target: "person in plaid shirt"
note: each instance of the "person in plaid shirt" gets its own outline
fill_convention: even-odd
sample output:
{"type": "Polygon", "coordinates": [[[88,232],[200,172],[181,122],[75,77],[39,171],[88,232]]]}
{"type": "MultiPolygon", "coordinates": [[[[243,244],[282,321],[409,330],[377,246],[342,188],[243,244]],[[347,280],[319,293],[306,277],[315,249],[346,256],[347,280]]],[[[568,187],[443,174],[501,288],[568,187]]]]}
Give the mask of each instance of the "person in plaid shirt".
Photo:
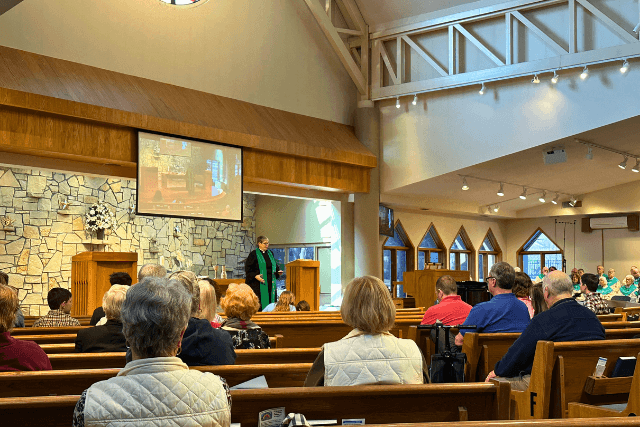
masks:
{"type": "Polygon", "coordinates": [[[50,290],[48,294],[48,304],[51,309],[47,315],[42,317],[33,323],[33,327],[50,327],[73,326],[80,326],[80,322],[69,315],[72,307],[72,295],[70,291],[66,289],[57,287],[50,290]]]}
{"type": "Polygon", "coordinates": [[[585,295],[584,306],[594,312],[596,315],[601,314],[609,314],[608,302],[603,298],[601,294],[597,293],[599,278],[594,274],[586,273],[581,276],[580,283],[581,292],[585,295]]]}

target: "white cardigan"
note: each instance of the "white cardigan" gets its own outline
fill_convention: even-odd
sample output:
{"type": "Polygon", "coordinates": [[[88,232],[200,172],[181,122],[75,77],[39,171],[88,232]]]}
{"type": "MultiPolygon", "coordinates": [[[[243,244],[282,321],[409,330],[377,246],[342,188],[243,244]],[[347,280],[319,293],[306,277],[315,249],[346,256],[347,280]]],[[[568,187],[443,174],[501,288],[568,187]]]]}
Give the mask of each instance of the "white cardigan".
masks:
{"type": "Polygon", "coordinates": [[[221,380],[217,375],[191,370],[178,357],[162,357],[137,360],[127,364],[116,377],[93,384],[87,391],[84,413],[85,426],[215,426],[230,427],[230,407],[225,389],[221,380]]]}

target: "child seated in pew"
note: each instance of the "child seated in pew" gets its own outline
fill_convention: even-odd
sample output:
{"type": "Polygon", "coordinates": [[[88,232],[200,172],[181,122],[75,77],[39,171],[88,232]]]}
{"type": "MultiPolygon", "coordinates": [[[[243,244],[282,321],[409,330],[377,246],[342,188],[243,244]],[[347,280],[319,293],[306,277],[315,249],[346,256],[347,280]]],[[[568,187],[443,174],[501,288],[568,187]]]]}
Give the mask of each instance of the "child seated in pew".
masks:
{"type": "Polygon", "coordinates": [[[33,327],[48,327],[81,326],[78,320],[70,316],[73,301],[71,292],[63,288],[57,287],[50,290],[48,293],[47,299],[50,310],[48,314],[40,318],[34,322],[33,327]]]}
{"type": "Polygon", "coordinates": [[[339,341],[324,344],[305,380],[305,386],[342,386],[372,384],[422,384],[428,377],[426,363],[422,354],[413,340],[395,338],[389,331],[395,323],[395,307],[388,289],[380,279],[372,276],[365,276],[354,279],[347,285],[341,307],[341,317],[346,324],[354,328],[350,333],[339,341]]]}
{"type": "Polygon", "coordinates": [[[270,303],[261,311],[266,312],[281,312],[296,311],[295,300],[295,296],[292,292],[288,291],[284,291],[279,295],[277,303],[270,303]]]}
{"type": "Polygon", "coordinates": [[[225,295],[220,302],[227,318],[221,325],[222,330],[228,332],[236,349],[261,349],[270,348],[269,336],[256,324],[249,319],[259,310],[260,304],[257,296],[249,286],[245,284],[230,284],[225,295]]]}
{"type": "Polygon", "coordinates": [[[310,304],[305,300],[300,300],[296,306],[296,311],[310,311],[310,304]]]}
{"type": "Polygon", "coordinates": [[[16,291],[8,285],[0,284],[0,371],[52,370],[51,364],[48,357],[38,344],[32,341],[17,340],[10,336],[15,321],[16,311],[19,303],[16,291]]]}

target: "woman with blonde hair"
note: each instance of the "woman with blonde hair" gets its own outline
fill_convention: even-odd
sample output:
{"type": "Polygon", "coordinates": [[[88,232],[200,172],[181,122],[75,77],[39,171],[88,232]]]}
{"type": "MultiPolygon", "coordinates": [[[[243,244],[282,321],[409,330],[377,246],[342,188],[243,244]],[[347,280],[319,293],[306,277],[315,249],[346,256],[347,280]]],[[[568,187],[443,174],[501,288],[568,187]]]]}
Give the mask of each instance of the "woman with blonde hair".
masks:
{"type": "Polygon", "coordinates": [[[125,352],[127,349],[126,340],[122,331],[123,327],[121,319],[121,308],[126,298],[130,286],[115,284],[103,295],[102,307],[104,311],[106,320],[104,324],[85,329],[79,330],[75,342],[75,351],[84,353],[103,352],[125,352]]]}
{"type": "Polygon", "coordinates": [[[295,295],[290,291],[283,291],[278,298],[277,303],[272,303],[263,309],[263,312],[281,312],[296,311],[295,300],[295,295]]]}
{"type": "Polygon", "coordinates": [[[222,324],[220,328],[228,333],[236,349],[257,349],[270,348],[269,337],[259,326],[250,320],[253,315],[260,309],[260,303],[257,296],[249,286],[244,284],[230,284],[225,295],[220,302],[227,318],[222,324]]]}
{"type": "Polygon", "coordinates": [[[420,384],[424,382],[423,372],[426,372],[426,364],[420,350],[413,340],[395,338],[389,331],[395,323],[395,307],[388,289],[380,279],[372,276],[354,278],[346,287],[340,312],[343,321],[353,329],[348,335],[338,341],[325,344],[309,372],[304,386],[340,386],[374,384],[420,384]]]}
{"type": "Polygon", "coordinates": [[[208,278],[204,278],[197,281],[200,289],[200,309],[199,318],[208,320],[214,328],[219,328],[223,320],[220,315],[217,314],[217,304],[216,291],[213,285],[213,280],[208,278]]]}

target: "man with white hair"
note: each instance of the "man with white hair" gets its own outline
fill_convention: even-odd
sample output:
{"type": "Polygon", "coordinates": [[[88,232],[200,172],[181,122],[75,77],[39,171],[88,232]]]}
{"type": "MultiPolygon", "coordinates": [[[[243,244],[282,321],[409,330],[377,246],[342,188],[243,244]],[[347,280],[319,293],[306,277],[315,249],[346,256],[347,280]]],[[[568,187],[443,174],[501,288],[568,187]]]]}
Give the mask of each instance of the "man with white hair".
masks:
{"type": "Polygon", "coordinates": [[[605,339],[605,332],[601,323],[592,311],[582,306],[572,298],[573,286],[571,279],[561,271],[557,270],[549,273],[543,280],[543,292],[546,303],[549,309],[533,317],[525,330],[509,349],[506,355],[495,365],[495,369],[487,377],[486,381],[496,377],[510,381],[512,390],[524,390],[528,387],[537,343],[540,340],[557,342],[568,341],[585,341],[605,339]]]}

